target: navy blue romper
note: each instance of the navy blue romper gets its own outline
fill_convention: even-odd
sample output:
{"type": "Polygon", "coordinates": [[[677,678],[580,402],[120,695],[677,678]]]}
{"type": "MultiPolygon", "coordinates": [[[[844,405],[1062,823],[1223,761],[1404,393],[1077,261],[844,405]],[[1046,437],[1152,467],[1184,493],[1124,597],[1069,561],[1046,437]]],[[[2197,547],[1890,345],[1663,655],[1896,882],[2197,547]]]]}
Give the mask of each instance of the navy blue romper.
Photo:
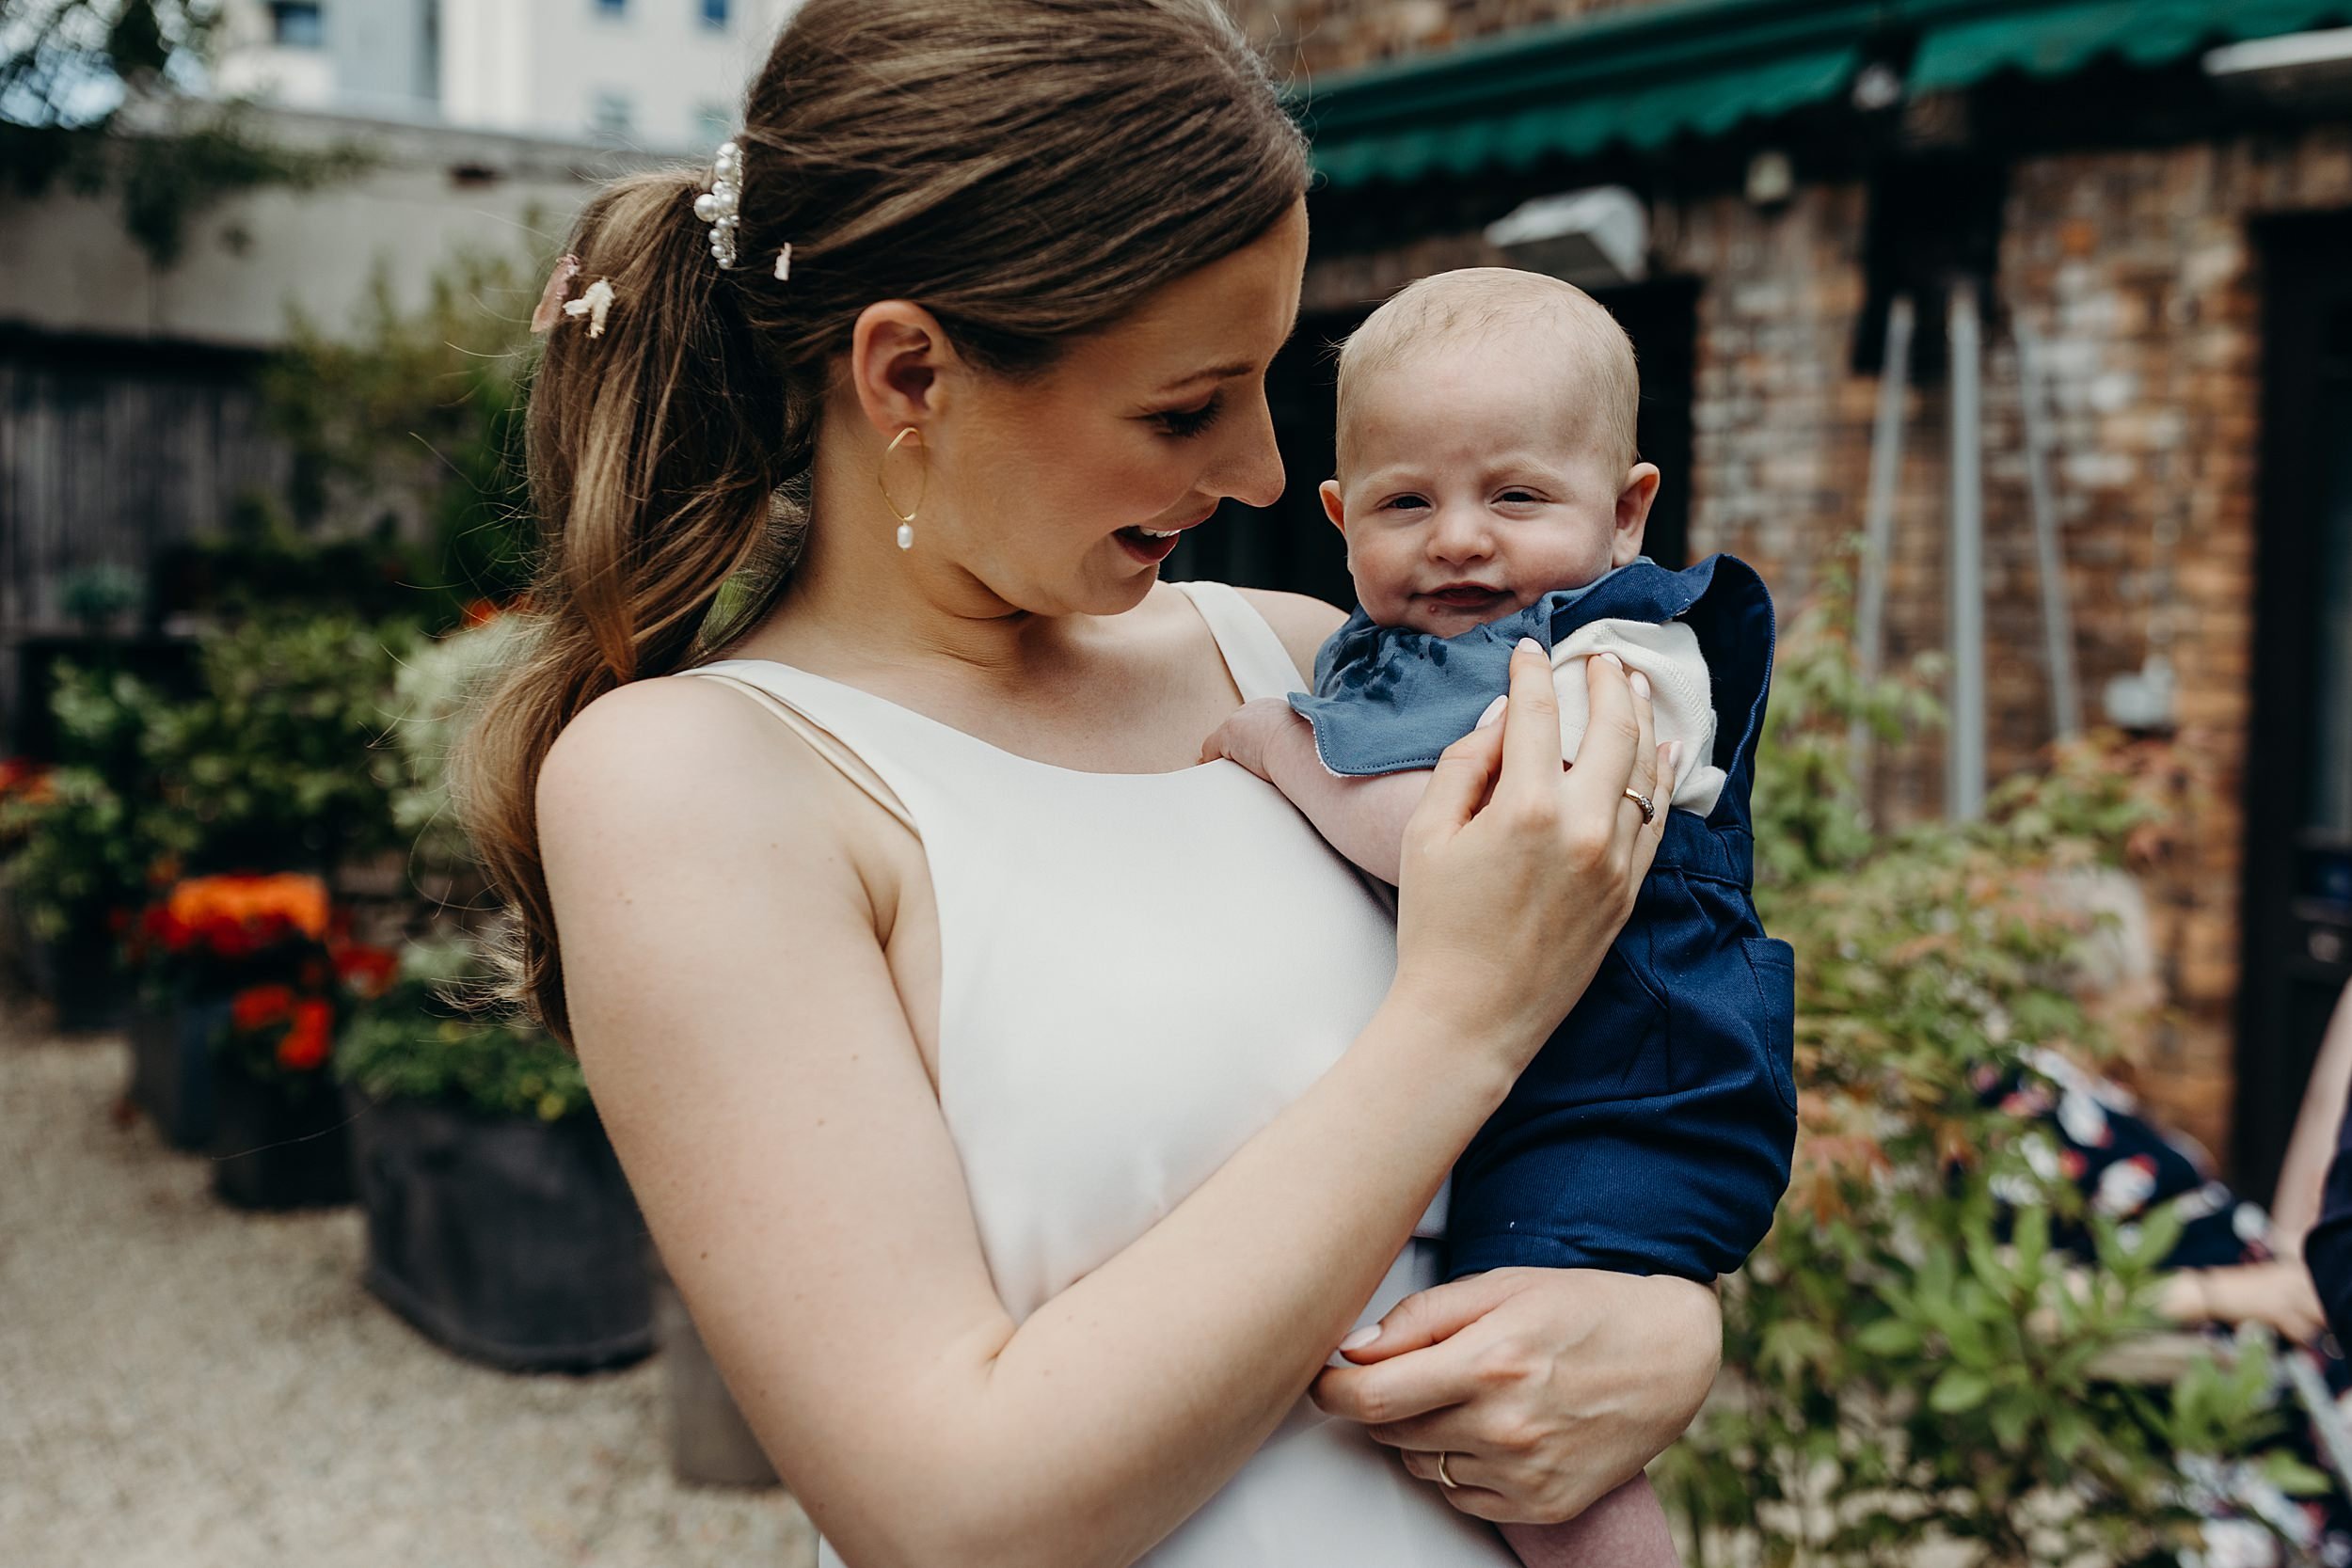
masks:
{"type": "Polygon", "coordinates": [[[1773,607],[1759,575],[1737,558],[1720,554],[1678,573],[1642,559],[1581,590],[1550,594],[1517,614],[1449,639],[1373,624],[1359,608],[1318,654],[1314,695],[1294,694],[1293,706],[1313,723],[1319,754],[1336,773],[1362,775],[1428,768],[1508,686],[1508,659],[1518,639],[1532,636],[1548,650],[1593,620],[1683,621],[1692,628],[1711,675],[1717,723],[1714,762],[1728,777],[1711,814],[1674,809],[1633,912],[1580,1003],[1548,1041],[1454,1167],[1447,1229],[1448,1278],[1506,1265],[1581,1267],[1708,1279],[1737,1268],[1765,1235],[1788,1180],[1797,1117],[1792,1071],[1794,965],[1789,944],[1765,936],[1754,906],[1751,791],[1774,648],[1773,607]]]}

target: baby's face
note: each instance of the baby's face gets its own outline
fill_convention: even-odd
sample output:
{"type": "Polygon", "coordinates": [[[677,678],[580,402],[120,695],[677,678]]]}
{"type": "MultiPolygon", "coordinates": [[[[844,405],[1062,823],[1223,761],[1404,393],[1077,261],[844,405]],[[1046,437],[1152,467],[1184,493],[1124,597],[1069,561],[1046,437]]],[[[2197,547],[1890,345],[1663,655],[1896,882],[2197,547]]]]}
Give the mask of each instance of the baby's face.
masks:
{"type": "Polygon", "coordinates": [[[1582,586],[1637,557],[1659,471],[1648,463],[1622,467],[1573,368],[1554,345],[1476,341],[1416,349],[1353,389],[1342,443],[1346,473],[1321,487],[1327,513],[1343,531],[1358,596],[1374,622],[1450,637],[1521,610],[1551,591],[1582,586]]]}

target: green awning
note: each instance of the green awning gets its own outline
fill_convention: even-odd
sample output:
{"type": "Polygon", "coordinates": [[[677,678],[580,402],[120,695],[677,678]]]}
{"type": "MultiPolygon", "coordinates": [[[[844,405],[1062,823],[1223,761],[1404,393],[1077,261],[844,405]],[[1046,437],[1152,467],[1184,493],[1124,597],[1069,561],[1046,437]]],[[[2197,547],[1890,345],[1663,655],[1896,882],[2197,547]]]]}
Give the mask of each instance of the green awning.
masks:
{"type": "Polygon", "coordinates": [[[2005,70],[2058,78],[2107,55],[2144,67],[2167,64],[2211,46],[2352,22],[2352,0],[1684,0],[1504,35],[1438,55],[1386,64],[1316,83],[1297,107],[1313,141],[1315,166],[1334,188],[1524,168],[1546,157],[1585,157],[1613,146],[1650,150],[1685,136],[1710,137],[1842,97],[1866,59],[1916,40],[1906,87],[1912,94],[1963,88],[2005,70]]]}
{"type": "Polygon", "coordinates": [[[1770,118],[1831,97],[1841,90],[1861,66],[1860,47],[1850,44],[1686,80],[1665,80],[1614,91],[1564,92],[1557,99],[1498,116],[1485,116],[1352,138],[1316,141],[1316,164],[1334,186],[1357,185],[1377,179],[1410,181],[1434,173],[1463,175],[1489,166],[1518,170],[1548,155],[1587,156],[1614,142],[1641,149],[1655,148],[1682,135],[1718,136],[1747,119],[1770,118]]]}
{"type": "Polygon", "coordinates": [[[1687,0],[1675,4],[1513,33],[1438,55],[1376,67],[1315,85],[1302,108],[1319,169],[1335,187],[1470,173],[1486,167],[1522,168],[1546,156],[1582,156],[1614,144],[1651,150],[1684,135],[1719,136],[1743,121],[1774,117],[1841,94],[1862,64],[1862,43],[1882,0],[1687,0]]]}
{"type": "Polygon", "coordinates": [[[1985,14],[1935,23],[1924,35],[1908,77],[1914,93],[1963,88],[2007,69],[2044,78],[2068,75],[2108,54],[2143,68],[2163,65],[2213,46],[2352,21],[2352,4],[2344,0],[2075,0],[2072,4],[2044,0],[1998,0],[1975,8],[1985,14]]]}

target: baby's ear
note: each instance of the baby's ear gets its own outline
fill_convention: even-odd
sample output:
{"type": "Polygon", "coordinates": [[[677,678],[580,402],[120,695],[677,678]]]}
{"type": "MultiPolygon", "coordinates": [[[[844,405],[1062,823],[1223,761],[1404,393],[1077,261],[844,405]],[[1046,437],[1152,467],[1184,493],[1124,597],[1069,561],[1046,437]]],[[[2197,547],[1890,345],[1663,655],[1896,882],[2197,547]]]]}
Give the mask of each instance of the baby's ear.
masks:
{"type": "Polygon", "coordinates": [[[1327,479],[1321,483],[1318,493],[1327,515],[1334,527],[1344,532],[1344,510],[1342,491],[1336,479],[1327,479]]]}
{"type": "Polygon", "coordinates": [[[1645,462],[1631,467],[1616,500],[1612,546],[1612,565],[1628,565],[1641,555],[1647,519],[1661,484],[1661,473],[1656,465],[1645,462]]]}

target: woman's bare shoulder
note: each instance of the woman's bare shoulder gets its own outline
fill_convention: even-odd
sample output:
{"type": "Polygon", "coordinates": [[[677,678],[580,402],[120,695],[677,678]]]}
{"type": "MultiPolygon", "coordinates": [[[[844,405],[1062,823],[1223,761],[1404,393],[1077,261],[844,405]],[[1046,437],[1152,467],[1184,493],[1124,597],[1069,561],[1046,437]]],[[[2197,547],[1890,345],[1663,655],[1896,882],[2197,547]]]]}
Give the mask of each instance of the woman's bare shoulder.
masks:
{"type": "Polygon", "coordinates": [[[724,853],[728,837],[756,827],[762,847],[790,849],[797,841],[818,847],[836,837],[839,824],[833,813],[807,808],[833,796],[820,783],[832,770],[795,735],[747,694],[704,678],[655,678],[629,683],[594,699],[563,728],[542,765],[535,790],[543,849],[554,855],[561,838],[595,846],[598,853],[620,850],[614,834],[673,853],[699,847],[724,853]],[[800,809],[779,809],[790,798],[800,809]]]}
{"type": "Polygon", "coordinates": [[[1302,675],[1311,676],[1316,654],[1323,642],[1345,621],[1346,611],[1308,594],[1241,587],[1237,590],[1265,618],[1286,646],[1302,675]]]}

